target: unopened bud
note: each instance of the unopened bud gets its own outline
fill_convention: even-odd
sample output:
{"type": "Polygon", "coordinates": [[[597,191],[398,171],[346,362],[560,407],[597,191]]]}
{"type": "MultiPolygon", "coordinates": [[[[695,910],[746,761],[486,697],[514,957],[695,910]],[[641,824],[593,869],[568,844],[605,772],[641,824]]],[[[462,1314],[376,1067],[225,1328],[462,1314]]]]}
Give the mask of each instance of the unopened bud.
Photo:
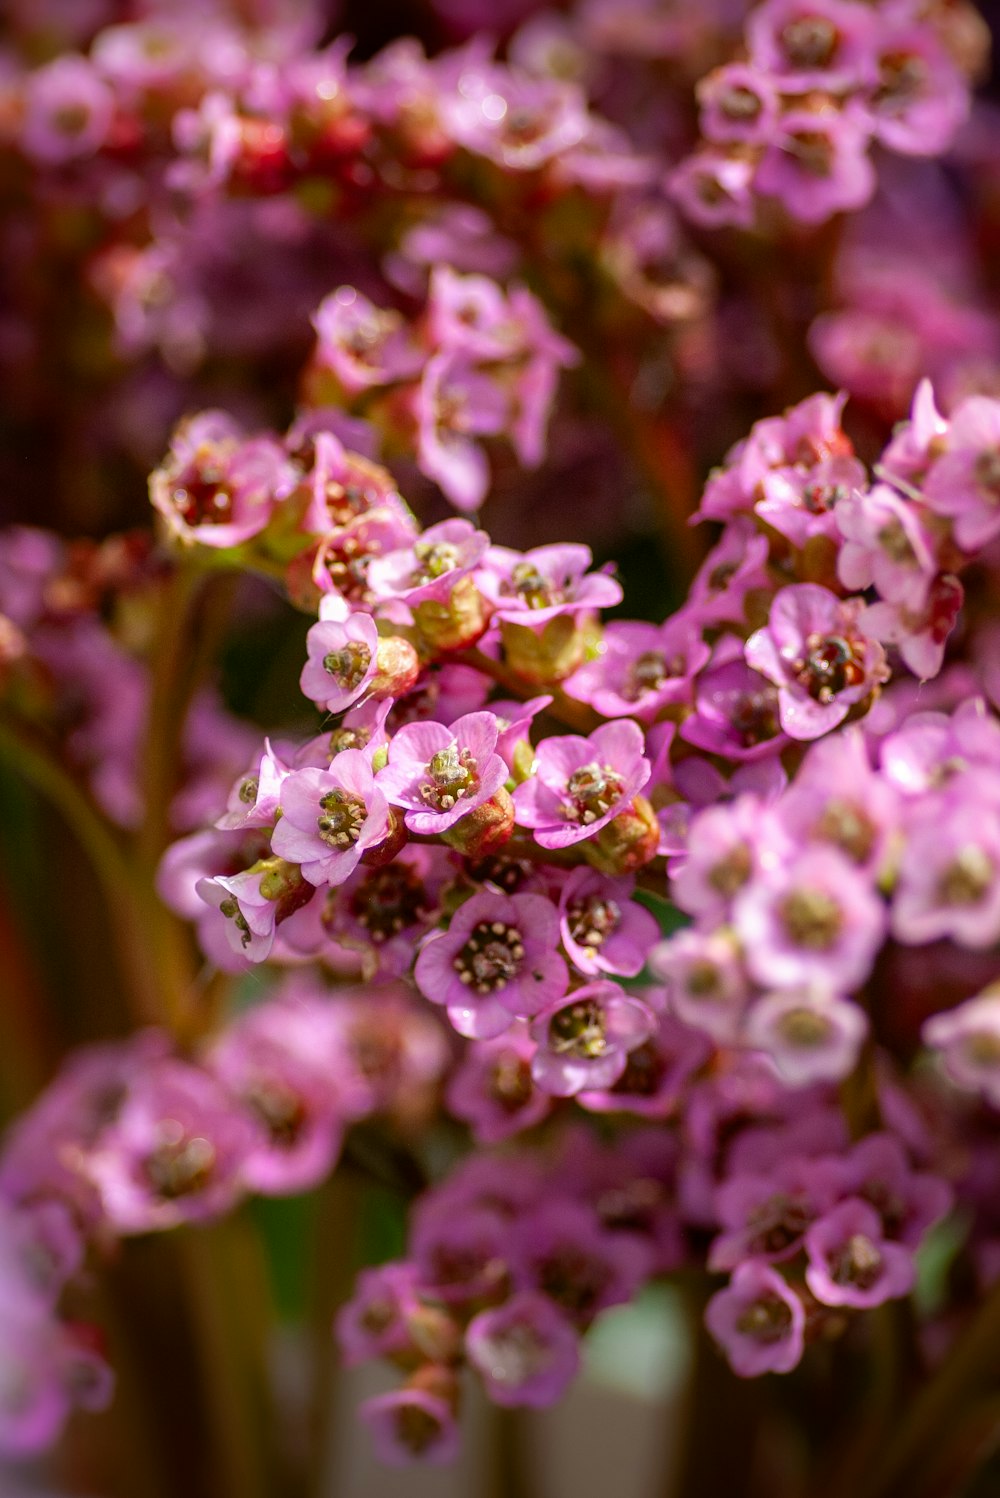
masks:
{"type": "Polygon", "coordinates": [[[627,809],[604,826],[596,835],[582,844],[582,849],[589,863],[600,872],[610,876],[623,875],[637,870],[649,862],[656,854],[661,835],[658,821],[652,806],[645,797],[636,796],[627,809]]]}
{"type": "Polygon", "coordinates": [[[467,648],[475,643],[485,631],[488,623],[485,602],[473,579],[464,575],[455,584],[446,603],[431,598],[418,603],[413,610],[414,621],[423,640],[431,651],[449,651],[467,648]]]}
{"type": "Polygon", "coordinates": [[[490,800],[474,808],[442,834],[443,841],[466,857],[483,858],[493,853],[509,841],[514,829],[515,817],[513,799],[502,786],[490,800]]]}
{"type": "Polygon", "coordinates": [[[501,622],[501,639],[506,663],[527,682],[540,686],[565,679],[582,663],[586,647],[586,633],[574,616],[563,614],[553,618],[538,630],[508,621],[501,622]]]}
{"type": "Polygon", "coordinates": [[[314,887],[304,879],[299,866],[276,856],[272,856],[255,863],[248,872],[261,874],[259,888],[261,897],[276,904],[276,924],[279,924],[307,903],[314,893],[314,887]]]}
{"type": "Polygon", "coordinates": [[[376,658],[376,673],[369,686],[370,695],[380,698],[401,696],[410,691],[417,681],[420,674],[420,662],[414,646],[399,634],[378,639],[376,658]]]}
{"type": "Polygon", "coordinates": [[[458,1359],[462,1344],[462,1335],[454,1319],[443,1310],[429,1305],[421,1305],[406,1316],[406,1326],[413,1346],[420,1355],[422,1363],[440,1366],[455,1363],[458,1359]]]}

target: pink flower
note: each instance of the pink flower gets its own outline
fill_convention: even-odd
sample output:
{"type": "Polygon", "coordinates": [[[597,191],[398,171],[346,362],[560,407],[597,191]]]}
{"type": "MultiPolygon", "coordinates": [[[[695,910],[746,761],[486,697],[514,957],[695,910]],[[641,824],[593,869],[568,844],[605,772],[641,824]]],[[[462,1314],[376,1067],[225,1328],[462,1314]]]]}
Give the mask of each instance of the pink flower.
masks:
{"type": "Polygon", "coordinates": [[[825,588],[805,582],[782,589],[774,598],[767,627],[754,633],[747,642],[745,654],[748,665],[771,680],[779,689],[779,710],[782,730],[794,739],[813,739],[842,723],[852,707],[873,693],[888,674],[882,647],[862,633],[858,622],[863,603],[857,599],[842,601],[825,588]]]}
{"type": "Polygon", "coordinates": [[[490,475],[487,457],[475,438],[499,435],[509,423],[509,402],[496,377],[476,366],[465,354],[445,349],[427,360],[415,399],[418,434],[417,460],[420,471],[437,483],[450,502],[459,510],[474,511],[480,507],[489,489],[490,475]]]}
{"type": "Polygon", "coordinates": [[[245,438],[236,423],[222,411],[207,411],[183,421],[174,433],[167,459],[150,477],[150,495],[153,506],[163,517],[169,533],[177,542],[223,548],[238,546],[264,530],[276,505],[288,497],[295,487],[296,474],[281,444],[269,437],[245,438]]]}
{"type": "Polygon", "coordinates": [[[271,836],[273,852],[302,868],[303,876],[313,884],[341,885],[355,869],[366,850],[380,843],[389,833],[389,814],[384,792],[376,782],[369,759],[361,750],[348,749],[334,757],[328,770],[308,768],[289,773],[281,788],[282,814],[271,836]]]}
{"type": "Polygon", "coordinates": [[[613,622],[605,626],[595,659],[586,661],[564,684],[564,689],[571,695],[590,704],[607,717],[633,716],[648,722],[665,706],[690,701],[694,678],[710,658],[710,647],[702,641],[700,624],[683,611],[661,626],[628,622],[613,622]]]}
{"type": "Polygon", "coordinates": [[[1000,996],[988,990],[953,1009],[933,1016],[923,1026],[922,1037],[926,1045],[940,1053],[946,1073],[959,1087],[981,1094],[994,1108],[1000,1108],[1000,996]]]}
{"type": "Polygon", "coordinates": [[[399,313],[378,308],[352,286],[342,286],[323,300],[313,318],[318,340],[317,357],[320,364],[334,374],[348,395],[413,377],[420,371],[424,356],[413,343],[399,313]]]}
{"type": "Polygon", "coordinates": [[[502,1406],[544,1407],[555,1403],[575,1377],[580,1365],[579,1337],[573,1327],[546,1296],[530,1290],[513,1295],[501,1308],[480,1312],[467,1326],[465,1347],[469,1362],[481,1376],[488,1395],[493,1402],[502,1406]]]}
{"type": "Polygon", "coordinates": [[[412,1344],[408,1320],[421,1306],[417,1293],[418,1277],[415,1266],[408,1263],[388,1263],[359,1272],[352,1297],[336,1314],[335,1332],[345,1366],[353,1367],[372,1358],[387,1357],[409,1350],[412,1344]]]}
{"type": "Polygon", "coordinates": [[[847,993],[865,983],[884,935],[886,922],[884,909],[868,880],[833,847],[813,846],[762,871],[736,897],[732,921],[743,944],[749,973],[761,984],[785,988],[813,984],[847,993]]]}
{"type": "Polygon", "coordinates": [[[230,1210],[245,1189],[243,1170],[255,1142],[253,1125],[218,1081],[199,1068],[177,1060],[163,1060],[134,1077],[119,1114],[86,1157],[86,1170],[99,1191],[105,1217],[116,1232],[129,1234],[174,1227],[183,1222],[211,1219],[230,1210]]]}
{"type": "Polygon", "coordinates": [[[651,766],[643,756],[643,733],[634,722],[624,720],[599,727],[589,738],[566,736],[547,738],[539,746],[535,774],[516,788],[514,799],[518,824],[534,829],[536,841],[544,848],[554,849],[568,846],[593,835],[624,811],[649,778],[651,766]]]}
{"type": "Polygon", "coordinates": [[[624,1072],[629,1052],[644,1043],[656,1030],[655,1016],[644,1002],[626,995],[616,984],[600,980],[576,990],[561,1002],[537,1015],[530,1032],[538,1047],[532,1063],[532,1073],[539,1086],[555,1096],[571,1096],[586,1089],[599,1090],[611,1087],[624,1072]]]}
{"type": "Polygon", "coordinates": [[[812,1225],[805,1235],[805,1247],[809,1262],[806,1272],[806,1282],[813,1295],[824,1305],[868,1308],[909,1294],[915,1279],[915,1266],[911,1253],[900,1244],[885,1241],[879,1216],[871,1206],[857,1198],[848,1198],[812,1225]]]}
{"type": "Polygon", "coordinates": [[[493,1144],[514,1136],[530,1128],[548,1115],[552,1106],[552,1098],[536,1086],[531,1073],[531,1059],[535,1050],[524,1021],[516,1022],[499,1036],[468,1047],[447,1088],[446,1101],[449,1111],[468,1125],[477,1143],[493,1144]]]}
{"type": "Polygon", "coordinates": [[[444,832],[472,810],[490,800],[508,778],[507,765],[495,751],[499,731],[495,717],[489,712],[474,712],[459,718],[448,728],[438,722],[411,723],[398,730],[390,741],[387,764],[376,776],[376,785],[391,804],[405,809],[404,823],[414,833],[435,835],[444,832]]]}
{"type": "Polygon", "coordinates": [[[320,621],[310,628],[306,638],[308,659],[300,674],[300,688],[305,696],[329,712],[339,713],[358,701],[371,686],[377,671],[378,631],[374,618],[365,613],[346,613],[346,606],[338,595],[325,595],[320,604],[320,621]]]}
{"type": "Polygon", "coordinates": [[[929,806],[908,830],[892,905],[892,931],[898,940],[914,945],[947,937],[973,949],[991,948],[1000,938],[1000,814],[995,806],[986,806],[971,797],[929,806]]]}
{"type": "Polygon", "coordinates": [[[489,546],[489,536],[466,520],[452,519],[428,528],[410,545],[390,552],[373,560],[368,569],[367,578],[369,588],[376,599],[397,599],[411,606],[426,601],[447,603],[455,584],[477,566],[489,546]]]}
{"type": "Polygon", "coordinates": [[[952,519],[956,541],[967,552],[976,552],[1000,532],[1000,402],[983,396],[972,396],[960,404],[952,416],[944,452],[932,462],[925,480],[923,492],[929,507],[936,513],[952,519]]]}
{"type": "Polygon", "coordinates": [[[837,525],[845,541],[838,555],[838,578],[852,592],[861,592],[873,585],[884,600],[918,610],[922,607],[937,570],[932,540],[922,523],[919,511],[887,485],[881,483],[867,493],[859,492],[841,501],[836,512],[837,525]]]}
{"type": "Polygon", "coordinates": [[[532,1016],[564,995],[568,981],[565,962],[557,951],[559,935],[558,915],[553,905],[541,896],[529,894],[504,895],[485,890],[465,902],[452,918],[447,930],[430,936],[418,955],[414,971],[416,984],[431,1002],[446,1005],[450,1021],[461,1035],[487,1039],[510,1029],[514,1016],[532,1016]]]}
{"type": "Polygon", "coordinates": [[[640,972],[659,933],[658,923],[651,913],[631,898],[636,882],[631,878],[609,878],[585,867],[570,870],[563,882],[559,902],[560,926],[565,951],[578,971],[592,977],[608,974],[633,978],[640,972]]]}
{"type": "Polygon", "coordinates": [[[24,115],[20,130],[20,143],[25,152],[36,161],[48,166],[58,166],[95,154],[104,144],[110,131],[114,114],[114,96],[93,65],[82,56],[63,55],[28,75],[25,88],[24,115]]]}
{"type": "Polygon", "coordinates": [[[789,110],[782,116],[754,177],[754,190],[780,200],[791,217],[809,224],[820,223],[838,212],[860,208],[872,198],[876,184],[876,173],[867,153],[869,136],[862,114],[848,108],[842,111],[789,110]]]}
{"type": "Polygon", "coordinates": [[[940,672],[948,639],[957,621],[964,599],[964,589],[958,579],[949,574],[939,574],[932,580],[926,602],[915,610],[904,604],[876,603],[865,608],[859,616],[860,626],[876,640],[897,645],[904,664],[922,680],[929,680],[940,672]]]}
{"type": "Polygon", "coordinates": [[[774,1064],[783,1082],[792,1087],[803,1087],[818,1082],[840,1082],[853,1070],[868,1030],[867,1017],[857,1004],[821,990],[793,990],[764,995],[753,1002],[745,1019],[742,1036],[744,1044],[767,1055],[774,1064]]]}
{"type": "Polygon", "coordinates": [[[368,1399],[359,1407],[359,1415],[371,1431],[379,1459],[391,1466],[405,1466],[417,1460],[443,1466],[454,1460],[459,1450],[459,1433],[453,1410],[445,1400],[416,1387],[368,1399]]]}
{"type": "Polygon", "coordinates": [[[614,606],[623,596],[620,584],[604,572],[587,572],[593,560],[589,546],[563,543],[540,547],[522,554],[503,547],[490,546],[477,572],[477,583],[482,593],[493,605],[494,618],[531,627],[539,626],[560,615],[573,615],[614,606]]]}
{"type": "Polygon", "coordinates": [[[804,1346],[805,1313],[801,1300],[794,1294],[780,1274],[766,1265],[752,1261],[738,1265],[729,1285],[710,1299],[704,1316],[709,1331],[725,1352],[733,1370],[739,1377],[755,1377],[766,1372],[788,1372],[800,1362],[804,1346]]]}

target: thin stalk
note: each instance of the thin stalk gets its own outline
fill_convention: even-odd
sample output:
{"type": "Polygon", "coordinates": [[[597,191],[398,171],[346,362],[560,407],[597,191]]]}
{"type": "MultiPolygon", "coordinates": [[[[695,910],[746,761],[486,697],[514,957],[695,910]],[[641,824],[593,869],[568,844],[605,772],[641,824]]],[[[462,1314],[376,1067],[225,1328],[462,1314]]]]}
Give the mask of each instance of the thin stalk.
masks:
{"type": "Polygon", "coordinates": [[[539,1498],[539,1487],[536,1479],[537,1463],[533,1460],[530,1413],[523,1409],[511,1409],[490,1405],[488,1409],[488,1432],[484,1447],[484,1474],[483,1491],[490,1498],[539,1498]]]}
{"type": "MultiPolygon", "coordinates": [[[[449,658],[457,663],[466,664],[488,676],[519,700],[527,700],[539,693],[539,686],[527,681],[503,662],[497,660],[474,648],[454,652],[449,658]]],[[[546,689],[554,701],[544,710],[547,714],[579,732],[588,734],[605,721],[584,703],[576,701],[554,685],[546,689]]]]}
{"type": "Polygon", "coordinates": [[[939,1370],[915,1395],[882,1460],[876,1464],[868,1482],[856,1488],[852,1498],[891,1498],[918,1490],[920,1473],[926,1472],[976,1394],[989,1389],[1000,1376],[1000,1283],[996,1285],[956,1342],[939,1370]]]}
{"type": "Polygon", "coordinates": [[[0,755],[7,759],[14,770],[59,812],[87,855],[103,893],[126,992],[130,995],[133,1014],[138,1024],[159,1023],[163,1017],[163,994],[155,967],[148,959],[150,932],[148,914],[141,893],[141,885],[120,844],[87,795],[44,745],[26,732],[0,723],[0,755]]]}

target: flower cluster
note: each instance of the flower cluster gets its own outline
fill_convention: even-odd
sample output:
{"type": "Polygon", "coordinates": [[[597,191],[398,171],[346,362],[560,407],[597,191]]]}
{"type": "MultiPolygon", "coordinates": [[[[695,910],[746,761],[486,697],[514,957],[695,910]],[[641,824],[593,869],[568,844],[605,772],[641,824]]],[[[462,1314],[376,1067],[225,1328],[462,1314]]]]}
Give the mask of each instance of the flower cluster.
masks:
{"type": "Polygon", "coordinates": [[[948,148],[969,112],[970,73],[977,71],[976,49],[969,46],[968,11],[943,5],[888,4],[873,8],[854,0],[765,0],[751,11],[744,33],[745,57],[714,69],[697,86],[703,144],[677,167],[669,180],[675,198],[694,222],[710,226],[753,224],[761,198],[777,202],[791,218],[806,224],[820,223],[840,211],[857,209],[872,199],[878,178],[869,153],[874,144],[905,155],[934,156],[948,148]]]}

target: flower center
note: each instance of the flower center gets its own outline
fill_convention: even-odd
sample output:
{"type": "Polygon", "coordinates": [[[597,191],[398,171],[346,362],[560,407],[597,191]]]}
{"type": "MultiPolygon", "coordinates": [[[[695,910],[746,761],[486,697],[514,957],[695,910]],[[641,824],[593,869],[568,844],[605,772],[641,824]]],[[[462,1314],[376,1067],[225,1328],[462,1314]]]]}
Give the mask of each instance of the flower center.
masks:
{"type": "Polygon", "coordinates": [[[804,1199],[779,1193],[757,1207],[749,1214],[748,1225],[750,1240],[748,1246],[751,1252],[769,1255],[781,1254],[798,1242],[814,1220],[814,1216],[804,1199]]]}
{"type": "Polygon", "coordinates": [[[924,59],[912,53],[900,52],[886,52],[879,60],[880,83],[873,94],[872,102],[879,108],[900,111],[922,93],[928,80],[928,68],[924,59]]]}
{"type": "Polygon", "coordinates": [[[514,1115],[524,1108],[533,1097],[533,1086],[529,1062],[513,1051],[504,1050],[498,1054],[494,1060],[488,1079],[489,1096],[506,1114],[514,1115]]]}
{"type": "Polygon", "coordinates": [[[542,609],[563,601],[564,595],[562,591],[556,588],[530,562],[520,562],[512,568],[510,588],[506,590],[512,592],[530,609],[542,609]]]}
{"type": "Polygon", "coordinates": [[[870,1289],[878,1280],[882,1271],[883,1259],[877,1246],[866,1234],[853,1234],[831,1261],[831,1277],[837,1285],[852,1285],[862,1290],[870,1289]]]}
{"type": "Polygon", "coordinates": [[[251,776],[244,780],[239,788],[238,797],[241,802],[248,805],[252,805],[256,802],[259,790],[259,782],[257,777],[251,776]]]}
{"type": "Polygon", "coordinates": [[[351,899],[351,913],[377,946],[416,923],[430,907],[425,885],[413,866],[403,863],[393,863],[370,873],[357,888],[351,899]]]}
{"type": "Polygon", "coordinates": [[[417,1456],[421,1455],[439,1438],[441,1431],[440,1420],[417,1404],[407,1403],[399,1406],[395,1412],[395,1432],[400,1444],[417,1456]]]}
{"type": "Polygon", "coordinates": [[[624,781],[611,766],[592,762],[572,772],[567,782],[567,792],[570,804],[567,814],[570,819],[588,825],[606,814],[623,795],[624,781]]]}
{"type": "Polygon", "coordinates": [[[974,468],[975,478],[979,487],[985,490],[993,501],[1000,502],[1000,448],[992,448],[983,452],[977,457],[974,468]]]}
{"type": "Polygon", "coordinates": [[[718,105],[720,112],[726,119],[738,123],[749,123],[756,119],[761,112],[762,105],[759,96],[746,86],[733,86],[726,89],[718,98],[718,105]]]}
{"type": "Polygon", "coordinates": [[[813,1009],[803,1006],[786,1011],[778,1023],[778,1030],[782,1039],[790,1045],[797,1048],[808,1049],[820,1048],[828,1042],[832,1032],[832,1026],[830,1020],[813,1009]]]}
{"type": "Polygon", "coordinates": [[[630,665],[626,674],[624,697],[630,701],[636,701],[646,694],[657,691],[669,680],[683,675],[686,664],[681,656],[668,662],[663,652],[649,651],[641,654],[630,665]]]}
{"type": "Polygon", "coordinates": [[[821,131],[812,131],[800,130],[789,133],[787,150],[797,161],[803,170],[816,177],[825,178],[832,176],[835,157],[833,142],[827,134],[821,131]]]}
{"type": "Polygon", "coordinates": [[[745,1309],[736,1320],[736,1329],[742,1335],[760,1344],[773,1345],[783,1340],[790,1331],[792,1323],[792,1311],[788,1304],[778,1295],[764,1297],[754,1302],[745,1309]]]}
{"type": "Polygon", "coordinates": [[[252,939],[252,933],[236,899],[231,897],[223,900],[219,907],[221,915],[232,920],[241,934],[241,944],[245,947],[249,945],[252,939]]]}
{"type": "Polygon", "coordinates": [[[519,930],[500,921],[484,922],[477,923],[464,945],[454,958],[452,965],[462,983],[480,995],[502,990],[517,974],[525,953],[522,936],[519,930]]]}
{"type": "Polygon", "coordinates": [[[272,1143],[280,1148],[291,1148],[296,1144],[302,1133],[307,1117],[302,1101],[291,1089],[284,1086],[275,1079],[257,1082],[245,1096],[244,1100],[266,1129],[272,1143]]]}
{"type": "Polygon", "coordinates": [[[484,1346],[487,1356],[491,1380],[515,1389],[545,1370],[552,1362],[552,1352],[545,1340],[528,1324],[519,1324],[508,1328],[486,1340],[484,1346]]]}
{"type": "Polygon", "coordinates": [[[758,690],[739,693],[726,710],[733,731],[741,747],[748,749],[775,738],[781,729],[778,711],[778,694],[776,688],[768,686],[758,690]]]}
{"type": "Polygon", "coordinates": [[[196,461],[192,469],[181,478],[171,492],[171,503],[185,523],[192,526],[225,524],[231,522],[234,503],[233,493],[226,483],[223,468],[209,457],[196,461]]]}
{"type": "Polygon", "coordinates": [[[983,849],[973,843],[960,850],[957,856],[945,869],[938,883],[938,894],[943,903],[950,906],[972,905],[978,903],[988,891],[994,879],[995,870],[993,862],[983,849]]]}
{"type": "Polygon", "coordinates": [[[418,586],[437,579],[456,569],[461,564],[458,549],[452,544],[444,542],[434,543],[423,542],[414,545],[414,554],[420,564],[411,577],[411,585],[418,586]]]}
{"type": "Polygon", "coordinates": [[[864,809],[855,803],[843,800],[833,800],[828,802],[814,828],[814,835],[838,847],[857,863],[864,863],[871,855],[875,841],[876,829],[864,809]]]}
{"type": "Polygon", "coordinates": [[[322,841],[336,849],[344,849],[357,843],[367,816],[367,808],[364,801],[339,789],[335,788],[323,796],[320,802],[322,814],[317,820],[317,828],[322,841]]]}
{"type": "Polygon", "coordinates": [[[538,1265],[539,1284],[543,1292],[572,1314],[586,1317],[593,1312],[607,1284],[608,1276],[607,1266],[587,1257],[581,1252],[568,1246],[558,1248],[538,1265]]]}
{"type": "Polygon", "coordinates": [[[901,521],[898,517],[893,517],[877,532],[877,538],[880,548],[890,560],[898,565],[911,567],[917,564],[916,553],[901,521]]]}
{"type": "Polygon", "coordinates": [[[752,871],[752,856],[748,845],[741,842],[733,846],[722,859],[711,866],[706,875],[709,886],[723,898],[732,899],[750,878],[752,871]]]}
{"type": "Polygon", "coordinates": [[[361,683],[371,664],[372,654],[370,647],[362,642],[351,641],[340,648],[327,654],[323,660],[323,669],[331,675],[340,687],[346,690],[353,690],[361,683]]]}
{"type": "Polygon", "coordinates": [[[1000,1035],[985,1031],[979,1031],[968,1035],[964,1039],[962,1047],[965,1056],[969,1063],[977,1067],[990,1068],[1000,1066],[1000,1035]]]}
{"type": "Polygon", "coordinates": [[[548,1043],[553,1052],[583,1060],[592,1060],[604,1055],[608,1048],[606,1034],[607,1016],[601,1004],[592,997],[563,1007],[549,1020],[548,1043]]]}
{"type": "Polygon", "coordinates": [[[151,1187],[158,1196],[169,1201],[193,1194],[205,1188],[210,1181],[216,1158],[215,1148],[205,1137],[188,1135],[182,1125],[175,1120],[167,1119],[159,1123],[157,1144],[143,1162],[144,1173],[151,1187]]]}
{"type": "Polygon", "coordinates": [[[817,69],[827,67],[835,56],[839,40],[837,30],[829,20],[822,16],[806,15],[792,21],[781,31],[781,42],[790,65],[796,69],[817,69]]]}
{"type": "Polygon", "coordinates": [[[828,950],[834,946],[843,926],[843,914],[837,901],[825,890],[804,888],[790,892],[780,905],[780,919],[789,938],[797,946],[818,951],[828,950]]]}
{"type": "Polygon", "coordinates": [[[609,936],[613,935],[620,925],[622,912],[620,906],[613,900],[604,898],[595,893],[569,903],[567,910],[567,921],[571,937],[576,944],[595,951],[601,948],[609,936]]]}
{"type": "Polygon", "coordinates": [[[863,683],[865,675],[863,659],[864,642],[843,636],[811,634],[806,640],[807,653],[794,667],[795,678],[812,699],[822,704],[828,704],[838,693],[863,683]]]}
{"type": "Polygon", "coordinates": [[[665,1056],[650,1039],[629,1052],[624,1071],[611,1090],[615,1094],[639,1097],[654,1097],[658,1092],[667,1071],[665,1056]]]}
{"type": "Polygon", "coordinates": [[[459,749],[454,742],[433,755],[427,766],[430,779],[421,784],[419,790],[421,798],[438,811],[450,811],[459,799],[474,792],[479,783],[476,762],[468,748],[459,749]]]}

